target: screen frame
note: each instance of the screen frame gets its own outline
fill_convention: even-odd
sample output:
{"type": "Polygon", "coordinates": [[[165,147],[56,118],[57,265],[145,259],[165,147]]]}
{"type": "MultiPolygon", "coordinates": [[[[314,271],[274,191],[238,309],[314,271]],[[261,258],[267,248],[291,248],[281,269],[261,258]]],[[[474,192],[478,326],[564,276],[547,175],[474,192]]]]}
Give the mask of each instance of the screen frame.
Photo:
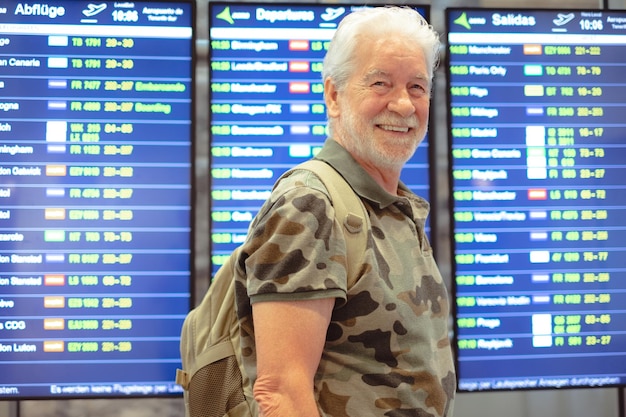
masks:
{"type": "MultiPolygon", "coordinates": [[[[615,384],[596,385],[592,384],[575,386],[570,385],[558,387],[546,386],[515,388],[464,389],[458,385],[463,378],[460,372],[460,355],[458,347],[459,337],[459,329],[457,317],[458,309],[456,298],[458,291],[458,286],[456,280],[457,270],[455,235],[457,221],[455,219],[455,204],[453,198],[455,189],[453,172],[454,168],[452,127],[453,123],[453,117],[450,111],[446,112],[446,123],[448,143],[448,178],[450,202],[449,211],[450,233],[451,291],[452,296],[451,303],[451,315],[453,331],[452,341],[455,365],[457,372],[457,391],[461,393],[490,393],[520,391],[538,391],[583,389],[620,388],[626,387],[626,378],[622,378],[622,382],[615,384]]],[[[449,35],[456,32],[450,29],[451,25],[452,14],[461,12],[502,13],[567,13],[596,12],[608,13],[612,12],[626,15],[626,10],[575,8],[547,8],[543,9],[519,7],[466,7],[457,6],[445,8],[444,22],[446,39],[445,45],[446,97],[447,109],[452,108],[451,81],[451,75],[450,71],[451,63],[449,35]]],[[[544,377],[549,378],[553,375],[537,375],[538,378],[544,377]]],[[[514,28],[510,28],[501,32],[512,32],[514,28]]],[[[622,45],[626,52],[626,38],[622,45]]],[[[472,380],[484,379],[470,376],[472,380]]]]}
{"type": "MultiPolygon", "coordinates": [[[[209,50],[207,55],[208,67],[209,97],[208,95],[209,109],[213,100],[213,96],[210,86],[214,79],[212,73],[211,64],[213,57],[211,49],[211,32],[213,11],[228,6],[234,5],[253,8],[263,6],[280,8],[287,7],[294,7],[303,8],[312,7],[321,9],[325,7],[344,7],[348,8],[377,7],[389,6],[383,3],[360,3],[356,2],[344,3],[322,3],[314,1],[296,2],[288,2],[254,1],[241,3],[220,0],[208,3],[208,34],[209,50]]],[[[426,224],[432,248],[436,251],[437,238],[434,232],[437,219],[437,211],[434,203],[437,173],[436,164],[436,153],[437,149],[434,132],[435,128],[434,117],[434,110],[436,98],[434,93],[435,83],[433,82],[429,114],[429,124],[426,137],[427,141],[426,157],[428,164],[427,170],[429,177],[427,195],[420,195],[431,204],[431,210],[426,224]]],[[[213,209],[213,198],[209,195],[209,208],[207,215],[209,227],[210,269],[211,274],[218,265],[214,265],[212,258],[215,253],[215,245],[211,237],[214,231],[212,215],[213,209]]],[[[211,128],[213,124],[212,111],[208,111],[208,135],[209,147],[208,151],[209,169],[209,193],[210,195],[214,188],[211,172],[213,165],[213,157],[211,152],[214,142],[212,137],[211,128]]],[[[406,3],[402,6],[407,6],[415,9],[430,23],[432,17],[431,12],[431,5],[419,3],[406,3]]],[[[423,147],[423,143],[417,148],[423,147]]]]}
{"type": "MultiPolygon", "coordinates": [[[[187,287],[189,291],[188,301],[190,309],[193,304],[194,287],[197,277],[196,261],[197,251],[196,241],[197,235],[197,226],[198,182],[196,171],[198,167],[197,142],[198,135],[196,131],[198,124],[197,110],[199,106],[197,102],[198,88],[197,64],[198,60],[197,42],[198,36],[198,19],[197,2],[193,0],[134,0],[133,4],[139,9],[145,5],[156,6],[160,4],[171,4],[176,3],[188,7],[189,17],[189,26],[191,33],[189,41],[190,57],[188,74],[189,78],[189,151],[188,184],[189,203],[188,222],[189,227],[188,246],[190,253],[187,261],[189,272],[187,287]]],[[[0,397],[0,401],[38,401],[56,400],[131,399],[145,399],[154,398],[169,399],[182,398],[183,394],[182,389],[168,392],[154,392],[146,394],[135,392],[126,393],[118,392],[111,394],[85,394],[71,393],[40,395],[20,395],[4,394],[0,397]]],[[[61,6],[78,10],[85,4],[74,0],[52,0],[41,3],[44,5],[61,6]]],[[[100,382],[96,381],[87,383],[81,382],[60,382],[61,385],[115,384],[117,382],[100,382]]],[[[10,0],[2,5],[8,9],[14,9],[20,1],[16,0],[10,0]]],[[[175,386],[175,375],[172,371],[170,385],[175,386]]],[[[114,0],[103,0],[108,6],[117,2],[114,0]]],[[[157,367],[162,367],[164,363],[158,363],[157,367]]],[[[54,385],[55,381],[48,384],[54,385]]],[[[120,116],[119,120],[124,120],[120,116]]]]}

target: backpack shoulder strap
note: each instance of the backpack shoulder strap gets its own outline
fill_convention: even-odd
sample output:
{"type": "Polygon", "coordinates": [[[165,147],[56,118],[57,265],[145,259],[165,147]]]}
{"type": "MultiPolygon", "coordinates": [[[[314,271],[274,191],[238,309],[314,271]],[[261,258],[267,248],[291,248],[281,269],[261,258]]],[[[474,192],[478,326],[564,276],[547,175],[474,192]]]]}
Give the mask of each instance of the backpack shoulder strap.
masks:
{"type": "Polygon", "coordinates": [[[367,226],[369,218],[366,210],[360,198],[340,174],[328,164],[320,160],[311,159],[300,164],[291,169],[304,169],[314,172],[322,181],[328,190],[337,218],[344,227],[344,234],[347,246],[347,283],[349,288],[356,283],[367,243],[367,226]]]}

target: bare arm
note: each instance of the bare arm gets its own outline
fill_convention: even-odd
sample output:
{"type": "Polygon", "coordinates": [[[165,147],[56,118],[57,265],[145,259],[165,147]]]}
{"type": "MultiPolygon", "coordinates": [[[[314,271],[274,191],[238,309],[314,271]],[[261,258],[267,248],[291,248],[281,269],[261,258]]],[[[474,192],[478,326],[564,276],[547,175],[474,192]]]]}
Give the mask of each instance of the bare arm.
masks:
{"type": "Polygon", "coordinates": [[[252,305],[253,313],[257,354],[257,378],[254,388],[254,395],[260,407],[262,417],[320,417],[313,391],[314,376],[319,364],[335,299],[327,298],[317,300],[259,302],[252,305]]]}

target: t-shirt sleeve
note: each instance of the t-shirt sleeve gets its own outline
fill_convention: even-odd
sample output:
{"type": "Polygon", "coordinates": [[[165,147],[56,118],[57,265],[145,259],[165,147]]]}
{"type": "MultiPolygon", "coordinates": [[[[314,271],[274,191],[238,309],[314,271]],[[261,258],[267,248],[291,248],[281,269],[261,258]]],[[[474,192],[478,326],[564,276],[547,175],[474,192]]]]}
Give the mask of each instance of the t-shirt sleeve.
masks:
{"type": "Polygon", "coordinates": [[[267,208],[253,223],[243,248],[248,294],[252,303],[262,301],[299,300],[329,298],[337,298],[345,302],[347,281],[346,276],[346,245],[340,225],[335,218],[335,213],[326,191],[320,180],[313,173],[296,175],[285,180],[283,184],[272,192],[267,208]]]}

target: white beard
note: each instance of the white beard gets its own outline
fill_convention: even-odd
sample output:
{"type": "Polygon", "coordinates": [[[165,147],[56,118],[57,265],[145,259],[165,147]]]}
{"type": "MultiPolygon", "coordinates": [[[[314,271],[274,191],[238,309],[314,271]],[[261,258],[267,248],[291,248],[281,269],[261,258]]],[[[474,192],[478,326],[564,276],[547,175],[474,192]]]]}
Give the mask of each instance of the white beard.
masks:
{"type": "MultiPolygon", "coordinates": [[[[341,113],[341,120],[336,120],[338,129],[342,133],[341,141],[345,148],[359,159],[366,161],[379,168],[385,170],[400,171],[406,162],[412,157],[423,137],[418,137],[419,123],[414,115],[406,119],[388,114],[380,115],[373,120],[365,120],[350,109],[342,108],[341,113]],[[399,142],[395,139],[383,140],[377,140],[374,136],[374,129],[378,130],[378,135],[385,135],[377,126],[408,126],[412,128],[413,135],[407,136],[399,142]]],[[[392,129],[389,134],[394,134],[392,129]]]]}

